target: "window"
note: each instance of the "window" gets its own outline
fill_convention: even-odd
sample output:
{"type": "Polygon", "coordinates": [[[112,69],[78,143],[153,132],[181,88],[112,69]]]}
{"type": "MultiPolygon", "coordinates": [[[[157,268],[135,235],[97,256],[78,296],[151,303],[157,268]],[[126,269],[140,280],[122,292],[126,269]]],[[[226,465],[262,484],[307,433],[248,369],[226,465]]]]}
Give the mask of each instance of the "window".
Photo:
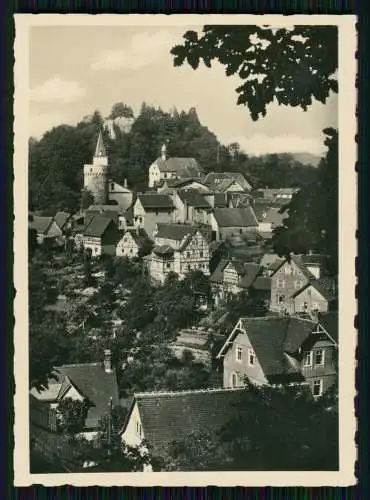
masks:
{"type": "Polygon", "coordinates": [[[234,371],[231,376],[231,387],[237,387],[238,383],[238,377],[236,373],[234,371]]]}
{"type": "Polygon", "coordinates": [[[167,263],[166,266],[168,268],[172,267],[171,266],[171,263],[167,263]]]}
{"type": "Polygon", "coordinates": [[[239,233],[242,234],[243,230],[241,229],[239,229],[239,233]]]}
{"type": "Polygon", "coordinates": [[[316,397],[321,396],[323,391],[323,379],[318,379],[313,382],[313,395],[316,397]]]}
{"type": "Polygon", "coordinates": [[[136,421],[136,434],[140,437],[142,437],[142,427],[140,422],[138,421],[136,421]]]}
{"type": "Polygon", "coordinates": [[[284,295],[280,295],[279,298],[279,303],[283,303],[285,299],[285,296],[284,295]]]}
{"type": "Polygon", "coordinates": [[[283,280],[278,279],[277,282],[277,288],[284,288],[285,286],[285,281],[283,280]]]}
{"type": "Polygon", "coordinates": [[[236,350],[236,360],[238,361],[242,361],[242,349],[241,347],[237,347],[236,350]]]}
{"type": "Polygon", "coordinates": [[[312,365],[313,354],[312,351],[311,351],[304,353],[304,357],[303,366],[306,367],[311,367],[312,365]]]}
{"type": "Polygon", "coordinates": [[[190,252],[186,252],[186,258],[190,258],[191,254],[190,252]]]}
{"type": "Polygon", "coordinates": [[[301,280],[297,280],[296,282],[295,280],[295,289],[298,290],[302,287],[302,283],[301,280]]]}
{"type": "Polygon", "coordinates": [[[200,258],[204,257],[203,256],[203,251],[200,251],[200,258]]]}
{"type": "Polygon", "coordinates": [[[111,183],[111,191],[114,191],[114,183],[111,183]]]}
{"type": "Polygon", "coordinates": [[[255,353],[253,349],[249,349],[248,354],[248,362],[250,366],[254,366],[255,362],[255,353]]]}
{"type": "Polygon", "coordinates": [[[323,366],[324,364],[324,350],[320,349],[315,351],[315,366],[323,366]]]}
{"type": "Polygon", "coordinates": [[[304,302],[303,306],[303,310],[304,312],[307,311],[308,306],[307,302],[304,302]]]}

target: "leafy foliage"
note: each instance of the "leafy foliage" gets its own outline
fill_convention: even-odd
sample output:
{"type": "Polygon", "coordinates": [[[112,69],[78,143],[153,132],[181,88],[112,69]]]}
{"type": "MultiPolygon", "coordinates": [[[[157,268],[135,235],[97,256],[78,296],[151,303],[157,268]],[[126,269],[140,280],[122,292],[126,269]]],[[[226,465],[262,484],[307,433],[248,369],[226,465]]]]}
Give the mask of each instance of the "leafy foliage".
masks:
{"type": "Polygon", "coordinates": [[[74,400],[70,398],[64,398],[58,405],[58,427],[61,432],[69,436],[72,436],[82,431],[84,427],[89,405],[87,401],[74,400]]]}
{"type": "Polygon", "coordinates": [[[324,104],[330,93],[339,91],[335,74],[338,65],[337,42],[337,28],[332,26],[296,26],[292,28],[274,29],[270,27],[250,25],[252,26],[204,26],[201,35],[194,31],[186,31],[182,45],[176,45],[172,50],[175,66],[180,66],[186,61],[193,69],[197,69],[201,60],[208,68],[215,59],[226,68],[226,76],[237,75],[243,82],[236,90],[238,95],[237,104],[248,106],[252,119],[256,120],[267,113],[267,106],[275,100],[281,105],[298,106],[305,110],[311,105],[314,98],[324,104]]]}
{"type": "Polygon", "coordinates": [[[273,237],[274,250],[281,255],[288,256],[290,252],[299,253],[306,253],[311,250],[328,256],[328,270],[333,275],[337,275],[338,243],[338,134],[336,130],[330,128],[323,130],[326,136],[325,143],[328,148],[327,154],[318,167],[317,181],[307,186],[294,195],[290,203],[281,210],[288,212],[289,217],[284,220],[284,226],[275,229],[273,237]]]}

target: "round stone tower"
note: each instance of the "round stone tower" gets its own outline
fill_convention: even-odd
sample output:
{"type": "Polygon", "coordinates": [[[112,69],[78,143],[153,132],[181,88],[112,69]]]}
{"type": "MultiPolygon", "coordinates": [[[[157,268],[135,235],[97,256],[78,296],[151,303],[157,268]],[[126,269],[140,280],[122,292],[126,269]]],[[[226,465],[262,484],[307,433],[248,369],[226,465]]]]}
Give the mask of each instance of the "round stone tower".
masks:
{"type": "Polygon", "coordinates": [[[94,204],[107,204],[108,200],[108,186],[109,172],[108,159],[102,136],[102,131],[100,130],[95,152],[93,159],[93,163],[88,165],[84,165],[84,188],[90,191],[94,197],[94,204]]]}

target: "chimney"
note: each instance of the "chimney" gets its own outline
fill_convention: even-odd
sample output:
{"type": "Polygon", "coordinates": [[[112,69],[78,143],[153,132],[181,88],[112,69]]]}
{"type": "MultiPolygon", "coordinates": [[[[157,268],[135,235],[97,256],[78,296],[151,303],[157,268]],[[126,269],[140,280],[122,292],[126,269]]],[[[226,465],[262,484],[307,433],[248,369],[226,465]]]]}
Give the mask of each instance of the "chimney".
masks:
{"type": "Polygon", "coordinates": [[[128,187],[127,184],[127,178],[125,178],[124,181],[124,187],[127,188],[128,187]]]}
{"type": "Polygon", "coordinates": [[[106,349],[105,351],[104,349],[104,370],[108,375],[108,373],[112,373],[111,360],[111,351],[110,349],[106,349]]]}

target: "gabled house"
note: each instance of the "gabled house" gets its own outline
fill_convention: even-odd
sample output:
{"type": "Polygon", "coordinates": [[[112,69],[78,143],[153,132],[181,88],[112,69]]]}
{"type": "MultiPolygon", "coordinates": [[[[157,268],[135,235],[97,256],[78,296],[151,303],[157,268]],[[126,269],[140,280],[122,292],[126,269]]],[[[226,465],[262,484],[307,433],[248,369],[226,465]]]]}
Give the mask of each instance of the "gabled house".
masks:
{"type": "Polygon", "coordinates": [[[149,180],[148,187],[151,188],[155,187],[159,184],[166,180],[194,178],[201,180],[203,176],[203,170],[195,158],[172,157],[168,158],[166,146],[165,143],[162,147],[161,156],[154,161],[149,168],[149,180]]]}
{"type": "Polygon", "coordinates": [[[171,197],[166,194],[149,193],[151,194],[138,194],[137,198],[134,204],[133,211],[133,219],[134,225],[144,229],[150,238],[152,237],[153,231],[157,222],[167,223],[174,222],[175,214],[175,207],[171,197]]]}
{"type": "MultiPolygon", "coordinates": [[[[178,442],[195,432],[202,429],[216,432],[232,418],[236,416],[237,406],[243,393],[241,389],[205,389],[174,392],[162,392],[140,393],[135,394],[126,419],[120,434],[123,443],[130,446],[141,446],[144,441],[150,459],[165,458],[174,442],[178,442]]],[[[151,466],[146,470],[153,470],[151,466]]]]}
{"type": "Polygon", "coordinates": [[[71,219],[72,215],[71,214],[66,212],[60,211],[54,216],[54,221],[59,228],[62,232],[64,235],[70,228],[71,230],[72,223],[71,219]]]}
{"type": "Polygon", "coordinates": [[[165,179],[157,188],[157,193],[169,194],[175,192],[176,190],[183,189],[181,190],[188,189],[195,190],[202,193],[208,193],[212,191],[198,178],[185,178],[183,179],[165,179]]]}
{"type": "MultiPolygon", "coordinates": [[[[247,291],[256,281],[261,272],[261,268],[259,264],[248,262],[244,262],[238,259],[222,259],[210,277],[212,292],[216,304],[227,301],[236,295],[244,291],[247,291]]],[[[267,289],[265,290],[266,294],[270,295],[269,281],[264,284],[267,289]]],[[[262,281],[257,286],[260,291],[262,288],[262,281]]]]}
{"type": "Polygon", "coordinates": [[[145,246],[150,244],[151,242],[144,229],[136,228],[126,229],[121,236],[117,243],[116,250],[116,256],[121,257],[126,257],[130,259],[139,257],[140,251],[145,248],[145,246]]]}
{"type": "Polygon", "coordinates": [[[133,191],[128,188],[127,184],[127,180],[125,178],[123,186],[111,180],[108,181],[108,198],[110,202],[116,202],[122,211],[126,211],[133,203],[134,195],[133,191]]]}
{"type": "Polygon", "coordinates": [[[325,312],[335,307],[336,303],[336,292],[333,280],[322,276],[322,268],[324,261],[323,256],[299,255],[292,255],[290,259],[278,260],[273,264],[274,267],[271,273],[271,294],[270,309],[273,311],[288,314],[304,313],[309,314],[317,314],[318,311],[325,312]]]}
{"type": "Polygon", "coordinates": [[[197,191],[188,189],[181,189],[173,194],[172,198],[176,209],[175,216],[176,222],[184,223],[207,224],[209,223],[209,217],[212,207],[203,195],[197,191]]]}
{"type": "Polygon", "coordinates": [[[53,411],[49,412],[49,418],[42,424],[50,429],[49,430],[56,431],[56,417],[59,403],[65,399],[69,398],[73,400],[84,401],[88,402],[88,410],[84,428],[82,434],[88,439],[92,439],[96,436],[101,418],[107,415],[111,401],[113,407],[119,405],[118,385],[115,371],[111,365],[111,353],[107,349],[104,354],[104,363],[92,363],[63,365],[55,368],[54,371],[55,378],[50,378],[47,389],[39,391],[34,388],[30,390],[31,397],[43,404],[44,408],[55,411],[53,419],[53,411]]]}
{"type": "Polygon", "coordinates": [[[248,192],[252,190],[252,186],[250,184],[242,174],[238,172],[222,172],[218,173],[214,172],[209,172],[204,179],[204,183],[213,189],[223,192],[227,191],[230,192],[248,192]],[[223,182],[225,181],[234,181],[232,182],[223,182]]]}
{"type": "Polygon", "coordinates": [[[182,224],[163,224],[157,223],[154,235],[154,247],[150,256],[146,256],[144,259],[148,273],[154,282],[164,283],[167,276],[170,272],[174,272],[178,275],[180,279],[184,278],[186,273],[192,270],[201,270],[205,275],[209,275],[209,253],[210,229],[206,228],[182,224]]]}
{"type": "Polygon", "coordinates": [[[287,383],[305,383],[309,385],[314,396],[321,396],[337,379],[337,353],[338,349],[337,328],[333,327],[329,331],[321,322],[295,317],[263,317],[261,318],[240,318],[219,353],[217,357],[223,360],[224,387],[239,387],[244,385],[246,377],[252,382],[258,385],[268,384],[273,385],[287,383]]]}
{"type": "Polygon", "coordinates": [[[249,207],[242,208],[216,208],[210,216],[210,223],[212,227],[214,238],[218,240],[220,239],[224,240],[227,238],[237,235],[243,235],[246,239],[250,238],[255,240],[258,224],[257,220],[252,207],[249,207]]]}
{"type": "Polygon", "coordinates": [[[53,217],[40,216],[32,215],[29,221],[29,228],[35,230],[36,232],[37,243],[41,244],[42,243],[47,241],[53,244],[62,244],[63,234],[62,230],[55,221],[53,217]]]}
{"type": "Polygon", "coordinates": [[[115,217],[108,214],[99,214],[97,215],[90,215],[86,222],[82,241],[84,249],[90,249],[92,257],[98,257],[102,255],[110,255],[114,256],[116,253],[116,246],[119,239],[119,231],[115,217]]]}
{"type": "Polygon", "coordinates": [[[261,236],[267,238],[272,237],[273,230],[279,227],[284,225],[284,220],[289,217],[287,212],[281,212],[281,208],[272,206],[265,210],[261,215],[258,221],[258,231],[261,236]]]}

